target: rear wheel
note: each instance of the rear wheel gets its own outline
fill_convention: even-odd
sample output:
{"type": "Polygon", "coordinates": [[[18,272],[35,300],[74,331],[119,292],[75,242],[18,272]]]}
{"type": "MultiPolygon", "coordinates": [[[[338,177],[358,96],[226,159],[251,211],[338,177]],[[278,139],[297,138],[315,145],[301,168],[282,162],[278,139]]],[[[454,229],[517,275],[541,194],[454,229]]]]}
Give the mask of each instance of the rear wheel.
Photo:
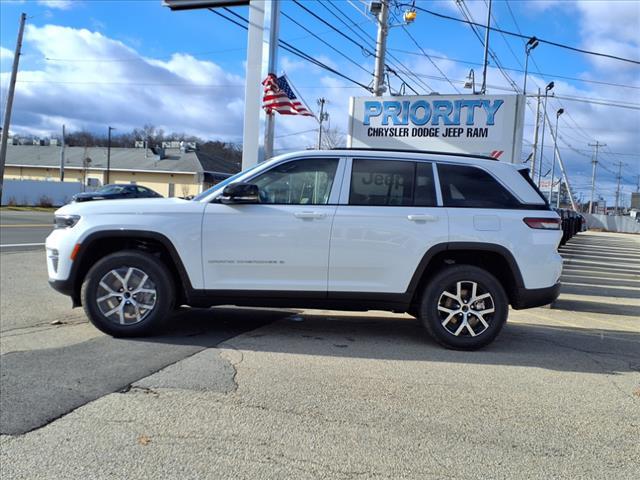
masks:
{"type": "Polygon", "coordinates": [[[100,330],[115,337],[127,337],[147,335],[159,328],[173,308],[175,295],[171,276],[165,265],[157,258],[145,253],[133,250],[129,250],[108,255],[96,263],[86,275],[81,292],[83,307],[90,321],[100,330]]]}
{"type": "Polygon", "coordinates": [[[464,350],[473,350],[486,346],[496,338],[506,321],[508,313],[508,299],[501,284],[493,275],[482,269],[471,265],[456,265],[447,268],[436,274],[425,289],[420,307],[420,319],[427,330],[436,341],[449,348],[464,350]]]}

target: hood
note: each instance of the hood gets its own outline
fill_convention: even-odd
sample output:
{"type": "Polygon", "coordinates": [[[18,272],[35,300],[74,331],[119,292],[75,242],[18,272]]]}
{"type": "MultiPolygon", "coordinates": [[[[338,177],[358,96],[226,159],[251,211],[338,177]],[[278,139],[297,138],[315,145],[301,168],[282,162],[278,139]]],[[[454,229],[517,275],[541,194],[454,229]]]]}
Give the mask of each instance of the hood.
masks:
{"type": "Polygon", "coordinates": [[[203,209],[205,207],[198,202],[194,202],[177,198],[143,198],[139,199],[130,199],[104,200],[93,202],[87,202],[73,203],[63,206],[55,212],[58,215],[78,215],[82,216],[100,214],[134,214],[157,213],[179,211],[190,205],[201,205],[203,209]]]}

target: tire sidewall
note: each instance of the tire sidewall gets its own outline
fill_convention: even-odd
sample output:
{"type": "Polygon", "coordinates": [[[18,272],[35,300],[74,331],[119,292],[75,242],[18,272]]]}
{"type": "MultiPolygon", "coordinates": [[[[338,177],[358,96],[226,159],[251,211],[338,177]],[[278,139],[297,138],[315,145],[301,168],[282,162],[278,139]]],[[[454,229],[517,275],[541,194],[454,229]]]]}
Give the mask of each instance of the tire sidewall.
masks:
{"type": "Polygon", "coordinates": [[[424,326],[436,341],[448,348],[462,350],[473,350],[484,347],[493,341],[500,332],[507,318],[509,306],[508,299],[500,282],[490,273],[478,267],[467,265],[455,265],[444,269],[433,277],[425,289],[420,308],[420,318],[424,326]],[[492,295],[495,311],[488,329],[475,337],[457,337],[448,332],[441,324],[439,313],[437,309],[439,299],[446,287],[459,281],[472,281],[476,283],[492,295]]]}
{"type": "Polygon", "coordinates": [[[134,251],[123,251],[106,256],[98,261],[89,271],[85,277],[82,287],[81,296],[84,309],[90,321],[100,330],[115,337],[129,337],[147,335],[159,328],[173,308],[175,294],[172,280],[170,274],[164,264],[158,259],[146,253],[134,251]],[[96,301],[99,282],[108,271],[123,267],[131,267],[138,268],[147,274],[156,287],[156,304],[151,313],[140,322],[130,325],[122,325],[114,323],[101,313],[96,301]]]}

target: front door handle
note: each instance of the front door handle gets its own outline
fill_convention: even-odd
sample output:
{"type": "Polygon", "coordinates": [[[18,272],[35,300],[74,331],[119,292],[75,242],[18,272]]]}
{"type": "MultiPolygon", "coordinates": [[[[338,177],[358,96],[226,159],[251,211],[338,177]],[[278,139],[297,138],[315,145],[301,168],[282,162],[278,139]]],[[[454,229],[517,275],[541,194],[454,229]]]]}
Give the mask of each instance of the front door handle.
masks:
{"type": "Polygon", "coordinates": [[[326,217],[326,214],[321,212],[305,211],[301,211],[303,212],[295,212],[294,215],[296,218],[305,219],[321,219],[326,217]]]}
{"type": "Polygon", "coordinates": [[[437,221],[437,217],[433,215],[423,214],[411,214],[407,216],[408,220],[416,222],[422,222],[437,221]]]}

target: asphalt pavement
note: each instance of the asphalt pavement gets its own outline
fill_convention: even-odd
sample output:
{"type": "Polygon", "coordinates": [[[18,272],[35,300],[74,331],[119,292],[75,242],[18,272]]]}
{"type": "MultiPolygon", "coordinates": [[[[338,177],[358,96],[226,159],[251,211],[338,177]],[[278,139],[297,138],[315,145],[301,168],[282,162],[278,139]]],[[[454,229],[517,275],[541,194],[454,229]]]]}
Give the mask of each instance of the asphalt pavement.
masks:
{"type": "Polygon", "coordinates": [[[134,340],[113,340],[87,324],[80,309],[70,310],[68,300],[47,287],[43,251],[2,253],[0,328],[0,430],[0,462],[3,478],[55,479],[76,478],[252,478],[438,478],[636,478],[640,428],[640,237],[589,232],[578,235],[561,250],[565,260],[562,295],[552,307],[510,312],[509,322],[492,346],[477,352],[451,352],[435,344],[412,317],[378,312],[363,313],[224,308],[178,311],[170,328],[158,337],[134,340]]]}
{"type": "Polygon", "coordinates": [[[46,238],[53,229],[53,212],[13,211],[4,209],[0,211],[0,251],[19,251],[36,249],[44,244],[46,238]]]}

